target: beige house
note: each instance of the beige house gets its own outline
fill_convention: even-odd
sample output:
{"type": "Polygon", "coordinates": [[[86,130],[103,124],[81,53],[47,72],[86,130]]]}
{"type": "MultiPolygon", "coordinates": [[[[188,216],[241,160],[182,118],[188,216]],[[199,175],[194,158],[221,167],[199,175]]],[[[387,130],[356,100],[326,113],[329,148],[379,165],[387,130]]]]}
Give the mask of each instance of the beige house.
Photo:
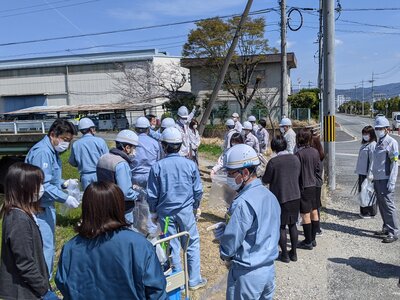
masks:
{"type": "MultiPolygon", "coordinates": [[[[273,115],[278,114],[280,106],[281,66],[281,55],[279,54],[271,54],[256,56],[259,61],[255,69],[251,84],[251,88],[248,91],[249,95],[252,91],[253,85],[257,77],[261,79],[254,97],[260,99],[268,105],[273,115]]],[[[210,67],[206,65],[207,59],[185,58],[181,60],[181,66],[190,70],[190,75],[191,91],[196,97],[199,104],[205,99],[209,98],[212,92],[218,72],[217,68],[210,67]]],[[[222,101],[228,101],[228,105],[230,113],[236,112],[240,112],[240,107],[234,96],[225,89],[223,89],[219,92],[216,107],[220,105],[222,101]]],[[[297,61],[294,53],[287,53],[288,76],[287,80],[288,94],[290,95],[291,89],[290,70],[297,67],[297,61]]],[[[254,99],[245,112],[249,115],[252,107],[255,103],[254,99]]],[[[232,71],[233,66],[229,67],[232,71]]]]}

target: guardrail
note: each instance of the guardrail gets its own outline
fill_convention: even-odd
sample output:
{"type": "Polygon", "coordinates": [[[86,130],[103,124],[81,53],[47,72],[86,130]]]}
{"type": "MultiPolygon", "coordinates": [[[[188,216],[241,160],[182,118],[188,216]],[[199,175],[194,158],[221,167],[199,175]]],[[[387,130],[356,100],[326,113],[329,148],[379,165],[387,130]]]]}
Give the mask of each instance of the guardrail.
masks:
{"type": "Polygon", "coordinates": [[[30,133],[43,133],[43,134],[47,132],[54,121],[55,120],[43,120],[45,121],[39,120],[41,121],[26,121],[4,122],[0,122],[0,134],[9,134],[30,133]]]}

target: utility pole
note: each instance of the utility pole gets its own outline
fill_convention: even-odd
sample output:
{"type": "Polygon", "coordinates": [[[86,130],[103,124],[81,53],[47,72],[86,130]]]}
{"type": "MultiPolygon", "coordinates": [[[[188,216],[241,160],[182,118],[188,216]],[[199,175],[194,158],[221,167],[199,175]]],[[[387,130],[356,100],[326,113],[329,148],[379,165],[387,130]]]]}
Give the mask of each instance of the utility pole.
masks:
{"type": "Polygon", "coordinates": [[[373,118],[374,114],[373,115],[374,111],[374,80],[375,82],[374,77],[374,72],[372,72],[372,77],[370,81],[369,81],[371,84],[371,99],[372,97],[371,104],[371,118],[373,118]]]}
{"type": "Polygon", "coordinates": [[[362,114],[364,117],[364,80],[362,80],[362,114]]]}
{"type": "Polygon", "coordinates": [[[253,2],[252,0],[248,0],[244,11],[242,15],[231,44],[224,62],[223,66],[215,84],[210,100],[204,113],[201,120],[199,131],[200,135],[202,135],[204,131],[206,125],[211,113],[214,104],[218,94],[221,88],[227,71],[231,60],[238,42],[240,32],[248,16],[251,6],[253,2]]]}
{"type": "Polygon", "coordinates": [[[320,100],[319,109],[319,114],[320,128],[322,132],[323,124],[323,86],[322,81],[323,61],[322,63],[323,55],[322,38],[323,34],[322,33],[323,23],[322,4],[322,0],[319,0],[319,26],[318,41],[319,45],[318,70],[318,81],[317,85],[319,90],[319,102],[320,100]]]}
{"type": "Polygon", "coordinates": [[[286,43],[286,31],[287,27],[286,12],[286,0],[280,0],[281,14],[281,71],[281,78],[280,101],[280,115],[281,119],[284,115],[288,115],[287,98],[288,98],[287,83],[287,66],[286,43]]]}
{"type": "Polygon", "coordinates": [[[325,164],[328,178],[328,185],[331,190],[335,190],[336,186],[335,146],[335,134],[336,136],[335,127],[335,66],[334,62],[335,56],[334,50],[335,28],[335,17],[334,0],[325,0],[323,3],[323,59],[324,65],[323,69],[324,77],[324,94],[323,98],[324,104],[324,149],[326,156],[325,164]]]}

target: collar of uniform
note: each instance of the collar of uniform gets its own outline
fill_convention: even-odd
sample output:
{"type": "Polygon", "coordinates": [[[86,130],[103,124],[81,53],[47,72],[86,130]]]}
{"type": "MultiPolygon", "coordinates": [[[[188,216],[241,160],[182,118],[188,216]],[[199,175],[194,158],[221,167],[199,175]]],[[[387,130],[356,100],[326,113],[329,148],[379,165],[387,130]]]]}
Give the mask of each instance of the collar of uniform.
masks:
{"type": "Polygon", "coordinates": [[[83,137],[87,137],[94,136],[90,133],[87,133],[82,136],[83,137]]]}
{"type": "Polygon", "coordinates": [[[167,157],[180,157],[180,154],[178,153],[170,153],[172,154],[167,154],[166,158],[167,157]]]}
{"type": "Polygon", "coordinates": [[[137,136],[148,136],[148,134],[143,132],[144,133],[141,133],[137,136]]]}
{"type": "Polygon", "coordinates": [[[51,143],[49,136],[46,135],[44,138],[44,142],[52,152],[56,154],[56,152],[52,144],[51,143]]]}
{"type": "Polygon", "coordinates": [[[262,185],[261,179],[257,178],[255,179],[251,182],[248,184],[244,186],[240,193],[241,194],[247,190],[257,186],[262,185]]]}

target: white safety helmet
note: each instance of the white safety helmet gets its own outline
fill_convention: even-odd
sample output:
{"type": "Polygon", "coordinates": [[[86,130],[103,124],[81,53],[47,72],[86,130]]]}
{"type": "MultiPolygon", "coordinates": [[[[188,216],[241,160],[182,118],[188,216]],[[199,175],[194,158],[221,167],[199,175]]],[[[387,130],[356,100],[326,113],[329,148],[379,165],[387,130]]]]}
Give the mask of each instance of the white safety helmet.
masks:
{"type": "Polygon", "coordinates": [[[162,132],[161,141],[170,144],[178,144],[182,143],[182,135],[180,131],[176,128],[174,127],[170,127],[168,128],[167,128],[162,132]]]}
{"type": "Polygon", "coordinates": [[[138,128],[145,129],[150,127],[150,123],[148,119],[145,117],[140,117],[136,120],[135,127],[138,128]]]}
{"type": "Polygon", "coordinates": [[[285,117],[280,121],[279,127],[280,126],[292,126],[292,123],[290,119],[285,117]]]}
{"type": "Polygon", "coordinates": [[[232,119],[228,119],[225,124],[227,126],[234,126],[235,125],[233,120],[232,119]]]}
{"type": "Polygon", "coordinates": [[[251,122],[256,122],[256,117],[252,115],[248,117],[248,121],[251,122]]]}
{"type": "Polygon", "coordinates": [[[121,131],[117,134],[117,136],[115,140],[117,142],[124,143],[136,146],[139,144],[139,140],[137,135],[134,131],[126,129],[121,131]]]}
{"type": "Polygon", "coordinates": [[[387,118],[383,116],[380,116],[375,119],[374,126],[375,128],[379,128],[390,127],[389,122],[387,118]]]}
{"type": "Polygon", "coordinates": [[[246,130],[251,130],[253,129],[253,125],[248,121],[245,121],[243,124],[243,129],[246,130]]]}
{"type": "Polygon", "coordinates": [[[189,112],[187,108],[188,107],[182,106],[178,109],[178,116],[182,118],[187,118],[189,114],[189,112]]]}
{"type": "Polygon", "coordinates": [[[235,118],[239,118],[239,114],[235,112],[235,113],[232,114],[232,117],[235,118]]]}
{"type": "Polygon", "coordinates": [[[91,119],[89,118],[83,118],[79,120],[78,128],[79,130],[83,130],[88,129],[92,127],[95,127],[95,125],[91,119]]]}
{"type": "Polygon", "coordinates": [[[245,144],[240,144],[232,146],[230,149],[228,149],[224,157],[224,167],[228,170],[233,170],[246,168],[254,166],[258,166],[260,163],[259,157],[253,148],[245,144]]]}
{"type": "Polygon", "coordinates": [[[164,118],[161,123],[161,128],[165,128],[174,127],[176,123],[175,122],[172,118],[166,117],[168,118],[164,118]]]}

